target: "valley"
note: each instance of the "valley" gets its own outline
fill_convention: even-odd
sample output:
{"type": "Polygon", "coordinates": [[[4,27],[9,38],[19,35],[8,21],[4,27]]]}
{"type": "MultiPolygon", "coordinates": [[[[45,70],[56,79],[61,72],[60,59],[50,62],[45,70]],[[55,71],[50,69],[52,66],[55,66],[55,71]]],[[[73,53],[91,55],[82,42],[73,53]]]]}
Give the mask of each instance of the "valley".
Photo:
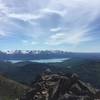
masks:
{"type": "Polygon", "coordinates": [[[70,59],[66,58],[66,59],[61,58],[53,59],[47,59],[33,60],[37,62],[34,62],[30,60],[26,60],[24,61],[18,60],[18,62],[12,62],[12,60],[10,60],[0,61],[0,94],[0,98],[2,98],[2,100],[13,100],[20,96],[24,94],[24,92],[30,90],[32,88],[31,86],[34,81],[36,81],[36,78],[37,76],[42,74],[46,69],[50,69],[53,73],[57,73],[70,74],[75,73],[79,75],[79,77],[83,82],[92,84],[92,86],[97,88],[100,89],[100,61],[99,56],[95,55],[96,58],[92,58],[95,56],[89,56],[77,55],[78,56],[73,55],[73,56],[74,57],[70,56],[71,58],[70,59]],[[7,88],[7,92],[6,90],[7,88]],[[58,60],[60,61],[57,61],[58,60]],[[12,92],[9,92],[10,91],[12,92]]]}

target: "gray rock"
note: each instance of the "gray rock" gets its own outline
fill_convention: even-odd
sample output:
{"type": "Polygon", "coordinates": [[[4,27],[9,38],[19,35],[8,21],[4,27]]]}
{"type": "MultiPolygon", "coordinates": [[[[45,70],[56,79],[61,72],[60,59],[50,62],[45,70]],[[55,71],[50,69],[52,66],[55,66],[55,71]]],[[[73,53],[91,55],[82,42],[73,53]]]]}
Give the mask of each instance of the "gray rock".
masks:
{"type": "Polygon", "coordinates": [[[43,75],[39,77],[41,78],[39,79],[33,83],[33,89],[27,92],[25,95],[21,96],[19,100],[100,100],[100,91],[92,87],[91,85],[87,84],[80,80],[78,75],[76,74],[69,75],[65,74],[66,75],[62,74],[57,74],[49,72],[50,73],[46,72],[42,74],[43,75]]]}

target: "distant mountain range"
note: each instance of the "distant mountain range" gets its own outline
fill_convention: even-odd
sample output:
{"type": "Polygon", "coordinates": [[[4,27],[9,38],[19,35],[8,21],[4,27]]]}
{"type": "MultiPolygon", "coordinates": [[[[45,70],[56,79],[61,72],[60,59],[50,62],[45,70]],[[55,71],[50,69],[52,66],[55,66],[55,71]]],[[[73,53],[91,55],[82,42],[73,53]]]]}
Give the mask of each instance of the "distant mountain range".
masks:
{"type": "Polygon", "coordinates": [[[62,53],[60,54],[64,53],[67,53],[67,51],[55,50],[12,50],[14,51],[10,50],[12,51],[9,50],[7,51],[0,51],[1,53],[12,54],[39,54],[44,53],[44,52],[49,54],[52,53],[62,53]]]}
{"type": "Polygon", "coordinates": [[[68,57],[73,58],[77,58],[75,57],[81,58],[79,57],[84,58],[88,58],[91,59],[89,58],[93,59],[95,58],[96,59],[100,59],[100,53],[76,53],[64,51],[56,50],[51,51],[49,50],[32,50],[34,51],[30,50],[25,50],[27,51],[20,50],[16,50],[14,51],[9,51],[3,52],[5,51],[0,51],[0,60],[33,60],[42,59],[46,59],[61,58],[70,58],[68,57]]]}
{"type": "Polygon", "coordinates": [[[58,58],[62,58],[67,57],[69,53],[67,52],[55,50],[56,51],[52,51],[44,50],[46,51],[40,50],[29,51],[31,50],[24,51],[20,50],[16,50],[14,51],[8,51],[4,52],[0,51],[0,60],[28,60],[41,59],[45,59],[58,58]]]}

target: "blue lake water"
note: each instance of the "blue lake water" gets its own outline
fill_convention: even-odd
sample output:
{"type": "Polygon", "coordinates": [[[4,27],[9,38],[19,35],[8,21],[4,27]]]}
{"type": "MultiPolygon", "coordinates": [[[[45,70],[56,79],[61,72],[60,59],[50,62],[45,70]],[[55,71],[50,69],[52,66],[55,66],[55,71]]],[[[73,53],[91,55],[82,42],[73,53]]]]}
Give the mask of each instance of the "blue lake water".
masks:
{"type": "MultiPolygon", "coordinates": [[[[41,63],[49,63],[62,62],[65,60],[69,60],[69,58],[58,58],[60,59],[56,58],[58,59],[46,59],[34,60],[28,60],[28,61],[41,63]]],[[[22,60],[6,60],[11,62],[13,63],[22,62],[25,62],[22,60]]],[[[26,60],[25,59],[25,61],[26,61],[26,60]]]]}

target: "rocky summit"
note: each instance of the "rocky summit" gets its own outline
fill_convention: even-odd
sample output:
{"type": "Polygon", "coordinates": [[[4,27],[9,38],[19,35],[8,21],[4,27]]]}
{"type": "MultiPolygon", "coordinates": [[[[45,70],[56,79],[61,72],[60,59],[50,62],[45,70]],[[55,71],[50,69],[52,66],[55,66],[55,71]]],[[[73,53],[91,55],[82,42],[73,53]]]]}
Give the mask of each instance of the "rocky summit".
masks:
{"type": "Polygon", "coordinates": [[[78,75],[74,73],[75,74],[66,73],[68,74],[58,73],[52,73],[49,69],[47,70],[43,73],[41,74],[43,75],[38,76],[36,79],[32,84],[32,89],[18,99],[21,100],[100,100],[100,90],[93,87],[89,84],[87,83],[83,83],[85,82],[81,81],[78,75]]]}

